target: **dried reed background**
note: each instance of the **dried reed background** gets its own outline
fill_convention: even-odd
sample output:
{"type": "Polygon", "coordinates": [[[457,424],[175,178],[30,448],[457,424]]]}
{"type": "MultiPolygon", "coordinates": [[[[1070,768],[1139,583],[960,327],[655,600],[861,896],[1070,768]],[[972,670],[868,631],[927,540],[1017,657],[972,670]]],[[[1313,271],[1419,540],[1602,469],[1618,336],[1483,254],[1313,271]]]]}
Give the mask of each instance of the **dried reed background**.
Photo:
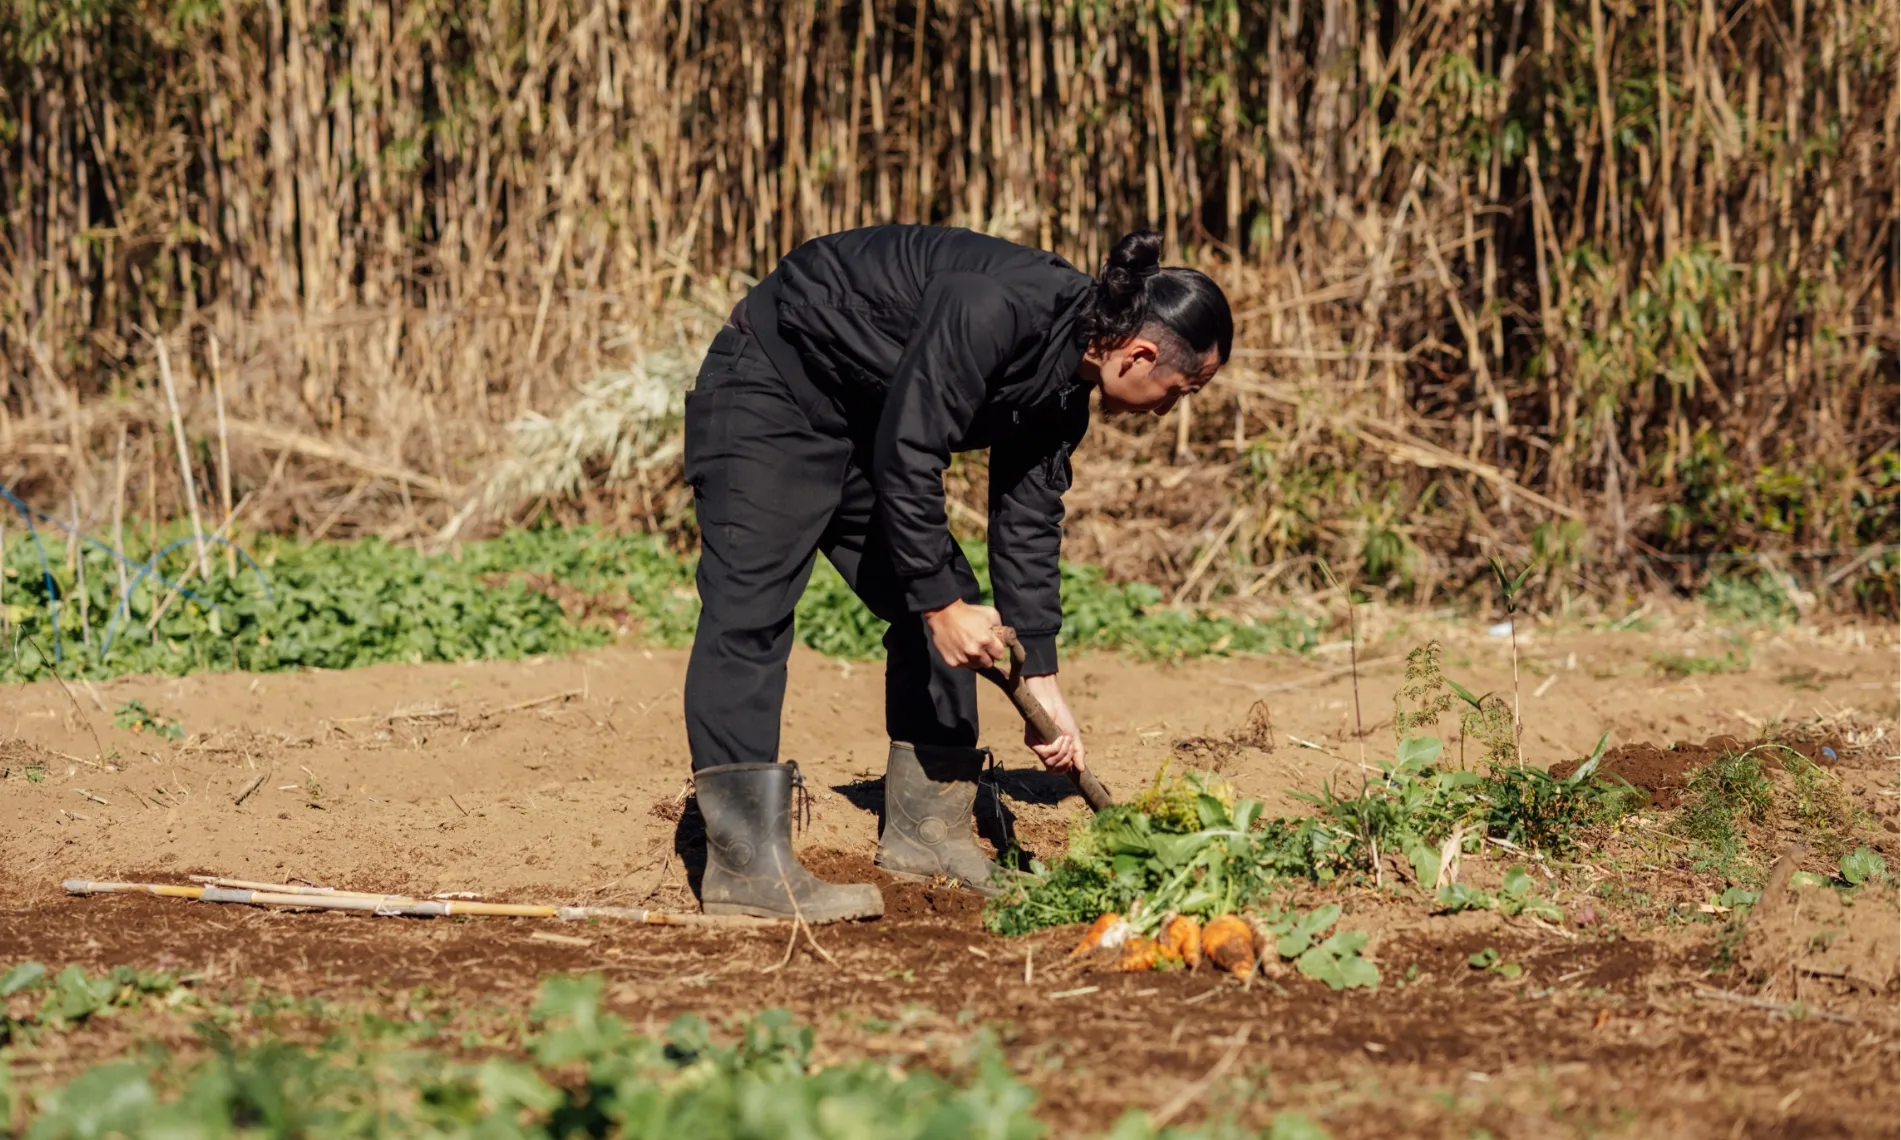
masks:
{"type": "MultiPolygon", "coordinates": [[[[242,526],[422,539],[544,507],[691,534],[666,422],[697,349],[734,293],[805,237],[879,219],[960,223],[1056,249],[1089,268],[1122,230],[1151,224],[1228,286],[1243,324],[1238,368],[1170,423],[1100,423],[1072,494],[1071,555],[1167,583],[1182,600],[1261,597],[1318,580],[1316,558],[1368,588],[1428,599],[1482,580],[1486,555],[1536,562],[1546,598],[1699,583],[1707,573],[1759,569],[1837,600],[1893,608],[1896,577],[1896,9],[1882,0],[1498,0],[1226,0],[1200,5],[1102,0],[516,0],[0,0],[0,479],[93,529],[117,516],[185,514],[187,482],[209,531],[238,504],[242,526]]],[[[981,471],[964,464],[953,479],[966,496],[981,471]]]]}

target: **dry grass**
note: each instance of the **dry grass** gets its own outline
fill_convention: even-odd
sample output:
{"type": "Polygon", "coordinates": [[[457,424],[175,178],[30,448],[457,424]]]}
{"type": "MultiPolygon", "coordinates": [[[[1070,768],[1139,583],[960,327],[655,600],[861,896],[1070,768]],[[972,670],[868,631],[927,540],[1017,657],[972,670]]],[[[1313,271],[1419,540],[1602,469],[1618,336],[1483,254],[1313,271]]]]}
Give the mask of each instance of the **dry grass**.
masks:
{"type": "Polygon", "coordinates": [[[1429,598],[1483,581],[1487,555],[1536,563],[1546,601],[1647,586],[1691,587],[1737,552],[1823,594],[1892,608],[1895,593],[1896,15],[1886,0],[1471,3],[1135,3],[554,0],[521,6],[323,0],[0,0],[0,480],[96,530],[113,518],[185,513],[152,336],[167,337],[207,531],[225,521],[227,480],[245,525],[425,538],[453,520],[546,506],[664,528],[686,525],[663,441],[615,442],[628,427],[615,379],[687,368],[732,294],[806,236],[878,220],[956,222],[1051,247],[1090,267],[1122,230],[1150,223],[1228,286],[1242,318],[1242,349],[1228,382],[1168,424],[1100,425],[1075,500],[1072,554],[1167,583],[1185,601],[1260,594],[1315,580],[1318,559],[1359,587],[1429,598]]]}

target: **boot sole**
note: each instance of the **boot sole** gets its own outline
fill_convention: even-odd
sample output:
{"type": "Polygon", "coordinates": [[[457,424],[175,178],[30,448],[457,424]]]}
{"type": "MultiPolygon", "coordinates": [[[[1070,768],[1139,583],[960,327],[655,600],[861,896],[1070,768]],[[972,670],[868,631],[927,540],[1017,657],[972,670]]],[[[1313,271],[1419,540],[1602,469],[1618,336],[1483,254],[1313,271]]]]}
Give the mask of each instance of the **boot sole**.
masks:
{"type": "Polygon", "coordinates": [[[826,925],[840,922],[879,919],[884,913],[882,903],[875,908],[865,908],[829,915],[798,914],[769,908],[736,903],[705,903],[702,907],[703,913],[710,916],[742,916],[763,918],[791,922],[800,917],[809,925],[826,925]]]}

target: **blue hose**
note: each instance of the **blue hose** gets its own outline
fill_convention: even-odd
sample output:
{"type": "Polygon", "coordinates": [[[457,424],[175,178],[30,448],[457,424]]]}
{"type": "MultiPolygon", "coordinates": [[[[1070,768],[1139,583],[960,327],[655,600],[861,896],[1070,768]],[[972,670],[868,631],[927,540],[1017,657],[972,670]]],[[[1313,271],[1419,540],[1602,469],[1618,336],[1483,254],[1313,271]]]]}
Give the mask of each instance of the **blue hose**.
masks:
{"type": "MultiPolygon", "coordinates": [[[[274,601],[274,593],[260,566],[250,554],[241,547],[217,536],[206,536],[201,539],[196,537],[181,538],[166,545],[154,553],[150,560],[140,566],[139,572],[125,588],[106,631],[100,654],[101,663],[106,661],[118,626],[123,618],[129,618],[130,598],[147,575],[154,572],[158,563],[166,554],[180,546],[198,542],[211,542],[223,545],[237,552],[257,575],[268,597],[274,601]]],[[[223,607],[204,599],[179,586],[180,592],[205,605],[222,611],[223,607]]],[[[167,581],[161,574],[158,579],[163,583],[167,581]]]]}
{"type": "MultiPolygon", "coordinates": [[[[50,571],[50,562],[34,522],[35,516],[80,539],[85,544],[103,550],[123,565],[138,569],[139,573],[122,592],[103,640],[99,659],[102,663],[107,659],[120,620],[129,617],[130,596],[147,575],[155,575],[159,583],[208,608],[223,611],[224,607],[160,573],[156,567],[164,555],[181,545],[200,542],[218,543],[234,550],[256,574],[268,598],[274,601],[274,592],[268,579],[253,556],[242,547],[216,536],[210,536],[179,539],[163,547],[143,564],[108,544],[81,534],[77,529],[53,516],[28,506],[4,485],[0,483],[0,495],[13,505],[28,527],[40,557],[43,581],[49,596],[55,664],[64,661],[59,611],[64,600],[50,571]]],[[[0,547],[0,563],[4,558],[4,549],[0,547]]]]}
{"type": "MultiPolygon", "coordinates": [[[[0,493],[15,506],[28,527],[40,557],[43,580],[49,595],[56,663],[64,659],[60,640],[59,605],[61,599],[54,579],[50,572],[50,563],[32,517],[33,512],[7,488],[0,484],[0,493]]],[[[0,574],[4,571],[4,548],[0,548],[0,574]]]]}

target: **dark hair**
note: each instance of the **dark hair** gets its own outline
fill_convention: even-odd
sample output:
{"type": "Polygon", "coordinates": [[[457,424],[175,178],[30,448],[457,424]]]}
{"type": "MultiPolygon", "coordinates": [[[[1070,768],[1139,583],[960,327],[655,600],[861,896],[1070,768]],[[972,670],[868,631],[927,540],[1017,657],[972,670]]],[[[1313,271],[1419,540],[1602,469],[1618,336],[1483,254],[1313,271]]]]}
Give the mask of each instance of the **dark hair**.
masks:
{"type": "Polygon", "coordinates": [[[1191,268],[1159,266],[1163,237],[1157,232],[1144,230],[1128,233],[1115,244],[1087,302],[1082,319],[1087,343],[1115,347],[1146,331],[1162,346],[1162,363],[1183,372],[1197,372],[1208,349],[1218,348],[1220,361],[1225,364],[1231,353],[1233,326],[1231,308],[1221,288],[1205,274],[1191,268]]]}

